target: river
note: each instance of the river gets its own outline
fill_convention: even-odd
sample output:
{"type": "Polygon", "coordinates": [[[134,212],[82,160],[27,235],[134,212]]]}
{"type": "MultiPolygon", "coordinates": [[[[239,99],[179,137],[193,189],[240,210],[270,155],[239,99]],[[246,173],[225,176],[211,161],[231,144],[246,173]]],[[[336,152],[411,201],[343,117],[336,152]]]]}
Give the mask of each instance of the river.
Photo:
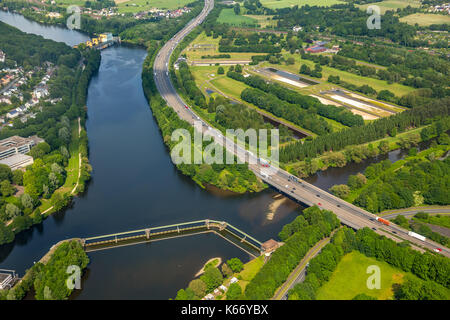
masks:
{"type": "MultiPolygon", "coordinates": [[[[163,142],[160,132],[143,93],[141,82],[141,68],[147,52],[143,49],[123,45],[103,50],[101,66],[97,75],[93,77],[88,90],[88,118],[86,124],[89,139],[90,161],[93,168],[92,177],[85,194],[75,199],[71,208],[51,216],[40,224],[19,234],[14,242],[0,247],[0,268],[14,269],[21,275],[47,252],[51,246],[62,239],[92,236],[207,218],[227,221],[263,242],[276,236],[283,225],[293,220],[302,208],[288,199],[277,210],[273,220],[267,220],[266,215],[276,193],[270,189],[258,194],[233,195],[215,190],[204,190],[177,171],[163,142]]],[[[209,258],[221,256],[223,261],[236,256],[248,262],[249,256],[213,233],[89,253],[90,263],[82,282],[82,289],[71,298],[88,299],[166,299],[175,297],[177,290],[186,287],[195,274],[209,258]]],[[[71,45],[87,40],[87,35],[55,26],[45,26],[30,21],[19,15],[0,11],[0,20],[27,32],[32,32],[57,41],[63,41],[71,45]]],[[[357,173],[376,160],[371,160],[341,168],[332,169],[313,176],[309,180],[319,187],[328,188],[334,184],[346,182],[348,175],[357,173]]],[[[392,162],[403,154],[397,151],[388,155],[392,162]]]]}

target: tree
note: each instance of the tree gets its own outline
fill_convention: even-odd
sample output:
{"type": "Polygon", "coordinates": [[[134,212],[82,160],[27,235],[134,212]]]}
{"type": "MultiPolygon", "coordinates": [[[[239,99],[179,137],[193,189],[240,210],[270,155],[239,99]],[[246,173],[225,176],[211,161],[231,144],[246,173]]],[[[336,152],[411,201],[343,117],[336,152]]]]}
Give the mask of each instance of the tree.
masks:
{"type": "Polygon", "coordinates": [[[330,188],[330,191],[335,195],[340,198],[344,199],[345,198],[349,195],[350,191],[350,187],[344,184],[339,184],[341,185],[335,185],[330,188]]]}
{"type": "Polygon", "coordinates": [[[207,291],[211,291],[221,285],[222,281],[223,281],[223,277],[219,270],[218,269],[214,267],[209,267],[200,278],[206,285],[207,289],[207,291]]]}
{"type": "Polygon", "coordinates": [[[235,4],[233,10],[234,8],[234,13],[237,15],[241,14],[240,13],[240,5],[241,4],[237,3],[235,4]]]}
{"type": "Polygon", "coordinates": [[[14,240],[14,234],[11,230],[11,229],[6,226],[2,223],[0,223],[0,245],[3,244],[8,243],[14,240]]]}
{"type": "Polygon", "coordinates": [[[15,193],[15,189],[11,184],[9,180],[3,180],[0,184],[0,191],[3,197],[8,197],[14,194],[15,193]]]}
{"type": "Polygon", "coordinates": [[[295,59],[293,57],[289,57],[286,61],[287,66],[288,65],[292,65],[295,64],[295,59]]]}
{"type": "Polygon", "coordinates": [[[200,279],[195,279],[190,282],[188,288],[192,290],[195,295],[196,296],[200,298],[204,296],[206,293],[207,287],[205,283],[200,279]]]}
{"type": "Polygon", "coordinates": [[[359,293],[361,294],[357,294],[352,300],[378,300],[374,297],[370,296],[363,293],[359,293]]]}
{"type": "Polygon", "coordinates": [[[229,300],[238,300],[242,298],[242,291],[241,286],[237,283],[232,283],[229,287],[229,288],[226,294],[226,299],[229,300]]]}
{"type": "Polygon", "coordinates": [[[242,66],[238,64],[236,65],[234,70],[236,71],[234,72],[241,73],[242,73],[242,66]]]}
{"type": "Polygon", "coordinates": [[[11,180],[12,178],[12,174],[11,170],[8,166],[4,164],[0,164],[0,181],[7,180],[11,180]]]}
{"type": "Polygon", "coordinates": [[[241,271],[243,268],[243,264],[239,258],[233,258],[227,261],[227,265],[231,268],[232,271],[236,273],[241,271]]]}
{"type": "Polygon", "coordinates": [[[34,207],[34,202],[31,196],[25,193],[21,196],[21,202],[24,207],[28,209],[33,209],[34,207]]]}
{"type": "Polygon", "coordinates": [[[221,268],[222,274],[226,277],[230,276],[234,273],[233,272],[229,266],[225,263],[224,263],[221,268]]]}
{"type": "Polygon", "coordinates": [[[217,73],[220,74],[224,74],[225,72],[224,73],[224,69],[221,65],[218,69],[217,73]]]}
{"type": "Polygon", "coordinates": [[[12,219],[21,214],[21,212],[19,208],[15,205],[10,203],[8,203],[5,208],[5,212],[8,219],[12,219]]]}
{"type": "Polygon", "coordinates": [[[378,147],[381,153],[383,154],[388,152],[389,150],[389,143],[387,141],[383,140],[381,141],[380,142],[378,147]]]}
{"type": "Polygon", "coordinates": [[[450,138],[447,133],[441,133],[438,139],[438,143],[441,145],[449,145],[450,143],[450,138]]]}
{"type": "Polygon", "coordinates": [[[70,132],[68,128],[67,127],[63,127],[59,129],[58,133],[58,137],[67,145],[70,141],[70,132]]]}
{"type": "Polygon", "coordinates": [[[12,182],[17,185],[23,185],[23,172],[20,170],[14,170],[12,173],[12,182]]]}

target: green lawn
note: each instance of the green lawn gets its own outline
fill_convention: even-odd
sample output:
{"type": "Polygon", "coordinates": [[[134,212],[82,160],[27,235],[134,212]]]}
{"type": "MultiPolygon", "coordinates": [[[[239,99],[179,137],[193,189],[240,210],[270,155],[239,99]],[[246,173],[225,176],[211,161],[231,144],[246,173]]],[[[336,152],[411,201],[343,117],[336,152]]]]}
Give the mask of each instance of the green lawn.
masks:
{"type": "Polygon", "coordinates": [[[269,8],[273,9],[280,8],[291,7],[297,5],[300,7],[306,5],[306,4],[312,6],[331,6],[331,5],[344,3],[343,1],[333,0],[261,0],[262,5],[269,8]]]}
{"type": "Polygon", "coordinates": [[[344,256],[333,273],[329,282],[325,283],[317,292],[317,300],[350,300],[358,294],[363,293],[381,300],[388,300],[393,299],[394,292],[392,286],[395,284],[401,284],[404,280],[405,275],[415,277],[414,275],[406,273],[398,269],[394,268],[385,262],[382,262],[372,258],[367,257],[359,252],[355,251],[344,256]],[[381,284],[380,289],[368,289],[366,283],[368,278],[371,274],[366,273],[367,268],[372,265],[376,265],[380,268],[381,284]]]}
{"type": "Polygon", "coordinates": [[[450,16],[448,15],[434,14],[417,13],[410,15],[400,18],[400,21],[403,22],[407,23],[411,25],[415,25],[416,23],[421,26],[428,26],[434,24],[450,24],[450,16]]]}
{"type": "Polygon", "coordinates": [[[443,213],[445,214],[431,215],[430,216],[429,214],[428,219],[419,219],[414,217],[414,219],[427,223],[444,227],[449,228],[450,228],[450,214],[446,213],[448,214],[443,213]]]}
{"type": "Polygon", "coordinates": [[[420,2],[416,0],[386,0],[388,1],[384,1],[373,3],[361,5],[357,5],[360,9],[366,11],[368,6],[373,5],[379,6],[380,8],[381,14],[383,14],[387,11],[390,10],[394,10],[394,11],[398,8],[406,8],[408,5],[412,7],[418,7],[420,6],[420,2]]]}
{"type": "Polygon", "coordinates": [[[117,4],[119,13],[133,12],[132,13],[143,11],[146,11],[152,8],[167,9],[175,9],[183,7],[187,4],[194,2],[194,0],[129,0],[131,1],[121,2],[117,4]]]}
{"type": "Polygon", "coordinates": [[[247,16],[240,15],[236,15],[234,11],[235,10],[231,8],[229,9],[224,9],[221,11],[219,16],[217,20],[218,23],[225,23],[230,25],[237,26],[254,25],[258,23],[259,22],[255,19],[247,16]]]}

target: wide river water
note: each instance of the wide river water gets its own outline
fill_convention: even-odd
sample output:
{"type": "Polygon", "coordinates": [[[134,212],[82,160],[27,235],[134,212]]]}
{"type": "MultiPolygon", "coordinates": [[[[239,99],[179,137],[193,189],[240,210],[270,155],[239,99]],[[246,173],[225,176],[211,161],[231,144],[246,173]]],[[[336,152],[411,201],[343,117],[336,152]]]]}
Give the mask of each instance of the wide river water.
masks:
{"type": "MultiPolygon", "coordinates": [[[[72,207],[48,218],[42,223],[18,235],[13,243],[0,247],[0,268],[14,269],[21,275],[47,252],[51,246],[62,239],[93,236],[207,218],[226,221],[246,232],[262,242],[276,237],[282,226],[295,218],[302,208],[291,200],[283,201],[276,211],[273,220],[267,220],[267,214],[277,192],[269,189],[258,194],[235,195],[215,190],[204,190],[177,171],[163,142],[160,132],[143,93],[141,81],[141,68],[147,52],[143,49],[121,45],[103,50],[100,70],[90,83],[88,91],[88,119],[86,124],[89,139],[90,161],[93,168],[92,178],[84,195],[75,199],[72,207]]],[[[186,287],[195,274],[207,260],[213,257],[221,257],[225,260],[236,256],[247,262],[250,257],[235,246],[212,234],[205,234],[89,253],[90,263],[83,278],[82,287],[72,298],[85,299],[163,299],[174,298],[178,289],[186,287]]],[[[27,32],[72,45],[85,41],[88,37],[82,33],[54,26],[46,26],[30,21],[19,15],[0,11],[0,20],[27,32]]],[[[349,175],[359,172],[371,163],[381,159],[371,159],[358,164],[351,164],[345,168],[333,168],[307,179],[317,186],[326,189],[337,183],[345,183],[349,175]]],[[[395,151],[386,156],[392,161],[399,159],[404,153],[395,151]]]]}

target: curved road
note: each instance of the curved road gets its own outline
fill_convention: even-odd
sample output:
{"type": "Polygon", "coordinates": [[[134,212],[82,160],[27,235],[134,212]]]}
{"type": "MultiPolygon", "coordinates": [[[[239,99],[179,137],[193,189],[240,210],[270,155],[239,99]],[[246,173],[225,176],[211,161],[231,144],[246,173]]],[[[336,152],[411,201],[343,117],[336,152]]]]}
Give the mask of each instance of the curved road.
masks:
{"type": "Polygon", "coordinates": [[[409,241],[413,248],[421,251],[425,248],[431,250],[440,248],[443,255],[450,257],[449,249],[429,240],[422,241],[408,235],[407,231],[395,225],[386,226],[381,224],[374,219],[374,215],[296,177],[283,170],[274,167],[262,168],[258,163],[258,158],[252,153],[222,135],[220,131],[213,128],[198,116],[188,107],[177,93],[170,79],[169,72],[169,62],[171,54],[180,41],[205,19],[214,6],[214,0],[205,0],[205,5],[201,13],[189,23],[161,48],[154,62],[154,79],[158,90],[167,103],[178,113],[179,117],[187,121],[199,131],[214,138],[215,142],[223,146],[230,152],[236,155],[239,160],[249,162],[249,168],[265,182],[291,198],[310,206],[317,205],[325,209],[333,211],[344,224],[355,229],[367,227],[398,242],[405,240],[409,241]]]}
{"type": "Polygon", "coordinates": [[[398,215],[402,215],[406,217],[413,216],[419,212],[423,212],[428,213],[432,215],[437,214],[450,214],[450,207],[446,206],[441,207],[443,208],[435,207],[417,207],[385,211],[381,213],[380,212],[380,216],[386,219],[392,219],[398,216],[398,215]]]}

